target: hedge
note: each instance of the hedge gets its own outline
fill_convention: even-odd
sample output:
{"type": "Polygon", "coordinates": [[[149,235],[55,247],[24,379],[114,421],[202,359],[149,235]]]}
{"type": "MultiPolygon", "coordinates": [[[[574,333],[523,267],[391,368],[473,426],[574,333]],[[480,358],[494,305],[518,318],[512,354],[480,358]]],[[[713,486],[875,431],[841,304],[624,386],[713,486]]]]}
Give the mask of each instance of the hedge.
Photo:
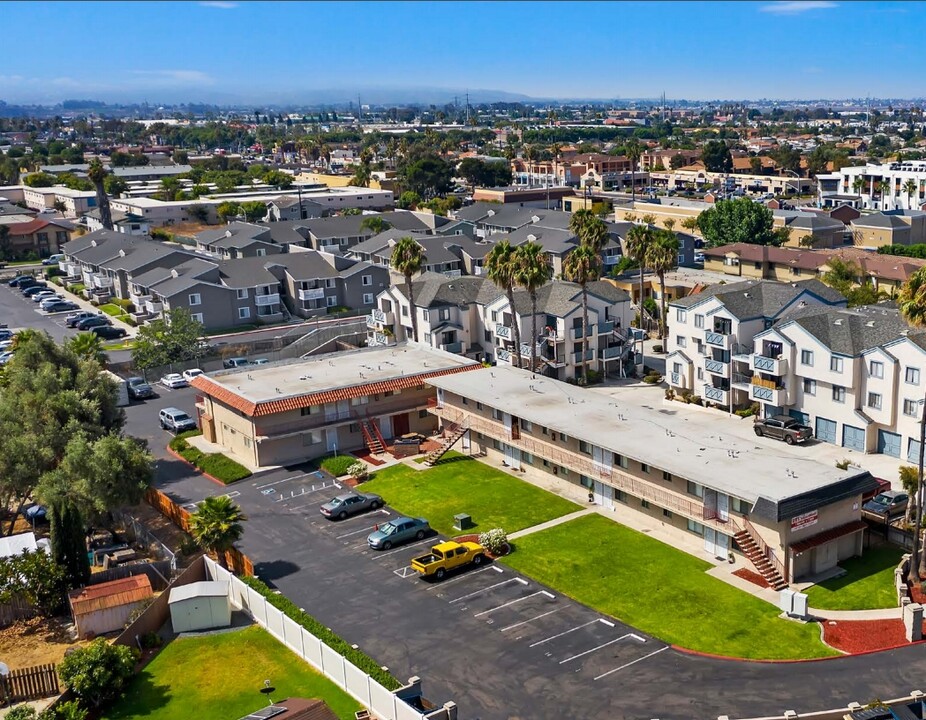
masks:
{"type": "Polygon", "coordinates": [[[401,683],[364,652],[354,648],[344,640],[317,620],[300,609],[286,597],[273,591],[264,583],[256,577],[242,577],[243,582],[260,594],[273,606],[310,633],[375,680],[388,690],[393,691],[401,687],[401,683]]]}
{"type": "Polygon", "coordinates": [[[227,484],[244,479],[252,475],[251,471],[239,463],[220,453],[204,453],[187,442],[186,438],[202,434],[198,429],[182,433],[173,438],[169,443],[170,448],[201,471],[227,484]]]}
{"type": "Polygon", "coordinates": [[[335,456],[329,456],[322,460],[320,464],[321,468],[335,477],[339,477],[348,473],[348,468],[358,461],[356,457],[349,455],[339,455],[335,456]]]}

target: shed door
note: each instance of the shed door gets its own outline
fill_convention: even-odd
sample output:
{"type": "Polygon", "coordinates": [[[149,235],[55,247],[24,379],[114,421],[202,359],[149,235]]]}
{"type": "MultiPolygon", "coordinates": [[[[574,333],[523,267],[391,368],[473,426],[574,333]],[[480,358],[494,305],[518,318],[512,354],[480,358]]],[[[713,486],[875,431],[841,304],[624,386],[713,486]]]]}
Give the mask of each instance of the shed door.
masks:
{"type": "Polygon", "coordinates": [[[895,457],[900,457],[901,449],[901,435],[883,430],[879,430],[878,437],[878,452],[895,457]]]}
{"type": "Polygon", "coordinates": [[[824,442],[835,443],[836,441],[836,432],[837,422],[827,419],[818,417],[816,421],[816,437],[824,442]]]}
{"type": "Polygon", "coordinates": [[[842,446],[863,452],[865,451],[865,429],[847,425],[843,425],[843,439],[842,446]]]}

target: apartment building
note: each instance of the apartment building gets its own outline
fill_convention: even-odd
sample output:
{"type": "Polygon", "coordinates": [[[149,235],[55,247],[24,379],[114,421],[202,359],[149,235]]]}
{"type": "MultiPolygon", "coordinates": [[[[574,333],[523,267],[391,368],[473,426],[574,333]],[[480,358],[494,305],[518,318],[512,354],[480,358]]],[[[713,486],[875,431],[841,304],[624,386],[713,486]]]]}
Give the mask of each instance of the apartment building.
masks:
{"type": "Polygon", "coordinates": [[[28,207],[35,210],[54,209],[60,208],[64,216],[68,218],[77,218],[96,207],[96,195],[94,191],[81,191],[68,188],[64,186],[42,187],[36,187],[22,186],[23,200],[28,207]]]}
{"type": "Polygon", "coordinates": [[[290,313],[300,317],[312,317],[326,314],[330,308],[344,307],[372,311],[376,306],[376,296],[390,287],[390,276],[388,268],[334,254],[317,252],[309,250],[275,257],[270,271],[281,280],[284,301],[290,313]]]}
{"type": "Polygon", "coordinates": [[[926,212],[921,210],[899,209],[861,215],[849,222],[854,246],[875,249],[887,245],[906,245],[926,243],[926,212]]]}
{"type": "Polygon", "coordinates": [[[894,307],[876,305],[853,308],[807,307],[755,336],[749,363],[751,371],[750,398],[762,405],[764,415],[787,413],[813,427],[817,439],[864,453],[877,452],[917,462],[919,449],[919,422],[922,411],[921,403],[926,385],[926,333],[912,330],[894,307]]]}
{"type": "Polygon", "coordinates": [[[391,228],[355,245],[347,251],[348,256],[387,268],[391,267],[393,251],[396,243],[404,237],[412,237],[422,249],[424,257],[421,271],[444,274],[450,277],[458,277],[465,272],[461,246],[472,246],[476,244],[464,235],[451,236],[431,235],[419,232],[391,228]]]}
{"type": "Polygon", "coordinates": [[[425,383],[437,377],[466,372],[481,367],[478,363],[460,356],[411,344],[387,348],[369,348],[198,376],[191,385],[200,393],[196,402],[204,437],[252,468],[295,463],[329,454],[364,449],[374,452],[383,451],[392,439],[411,432],[432,434],[438,423],[426,410],[436,391],[425,383]]]}
{"type": "MultiPolygon", "coordinates": [[[[143,218],[137,216],[116,211],[110,213],[114,231],[128,235],[145,236],[150,235],[150,224],[143,218]]],[[[96,208],[84,214],[78,222],[84,225],[88,231],[92,232],[98,230],[104,229],[99,208],[96,208]]]]}
{"type": "Polygon", "coordinates": [[[325,209],[321,204],[310,200],[302,200],[297,196],[290,196],[286,195],[275,199],[267,203],[268,213],[266,219],[270,222],[305,220],[312,218],[319,218],[324,215],[325,209]]]}
{"type": "Polygon", "coordinates": [[[7,246],[3,248],[7,255],[7,259],[15,259],[32,253],[40,258],[46,258],[53,254],[59,253],[60,249],[69,242],[74,228],[72,224],[63,220],[38,217],[24,222],[8,223],[2,224],[8,231],[5,242],[7,246]]]}
{"type": "Polygon", "coordinates": [[[814,189],[814,180],[793,175],[768,175],[764,174],[711,172],[699,166],[690,166],[672,170],[650,172],[649,181],[651,185],[671,190],[680,190],[690,187],[701,190],[715,188],[728,192],[742,191],[743,193],[785,195],[812,193],[814,189]]]}
{"type": "MultiPolygon", "coordinates": [[[[490,363],[529,365],[532,352],[533,319],[529,294],[520,289],[514,291],[514,309],[503,290],[484,277],[449,278],[434,274],[425,274],[413,283],[420,341],[429,346],[472,356],[490,363]],[[520,330],[520,358],[515,350],[515,322],[520,330]]],[[[538,364],[536,371],[563,380],[579,377],[583,365],[581,287],[572,283],[554,280],[537,291],[537,318],[538,336],[534,341],[538,364]]],[[[600,281],[588,285],[588,353],[585,361],[590,369],[619,375],[628,371],[632,361],[632,346],[627,335],[632,314],[628,294],[608,282],[600,281]]],[[[396,284],[379,296],[377,308],[368,317],[369,345],[385,345],[393,337],[398,341],[413,338],[410,307],[404,284],[396,284]]]]}
{"type": "Polygon", "coordinates": [[[608,508],[622,507],[639,514],[641,523],[656,522],[681,539],[695,537],[703,539],[704,554],[724,558],[743,547],[751,561],[769,560],[761,572],[775,588],[834,567],[839,561],[863,553],[862,536],[865,526],[860,517],[861,496],[877,485],[867,470],[842,470],[800,456],[782,463],[779,454],[749,441],[732,438],[715,439],[708,425],[695,430],[691,420],[644,405],[623,405],[606,396],[536,376],[514,368],[501,366],[434,378],[427,382],[438,390],[432,409],[444,428],[461,438],[463,452],[485,453],[487,462],[506,465],[510,470],[585,487],[594,502],[608,508]]]}
{"type": "MultiPolygon", "coordinates": [[[[633,162],[625,156],[615,156],[597,153],[584,153],[558,159],[541,160],[514,159],[511,164],[514,185],[531,187],[544,186],[564,186],[595,185],[607,190],[620,189],[631,184],[633,162]]],[[[637,173],[638,184],[644,184],[646,173],[637,173]]]]}
{"type": "Polygon", "coordinates": [[[220,259],[232,259],[250,257],[262,257],[284,252],[285,248],[274,241],[269,227],[250,223],[236,221],[214,230],[205,230],[195,235],[196,247],[198,252],[220,259]]]}
{"type": "Polygon", "coordinates": [[[667,309],[668,332],[666,365],[668,385],[677,393],[687,392],[702,397],[704,401],[725,408],[733,408],[751,404],[755,399],[751,389],[750,365],[754,336],[770,327],[782,317],[811,305],[845,307],[846,301],[842,295],[817,280],[789,283],[758,280],[751,280],[727,285],[714,285],[701,292],[672,300],[667,309]]]}
{"type": "Polygon", "coordinates": [[[838,172],[818,175],[817,201],[820,207],[833,207],[844,202],[852,202],[854,206],[864,210],[922,209],[926,201],[926,161],[920,160],[880,164],[868,163],[863,166],[842,167],[838,172]]]}

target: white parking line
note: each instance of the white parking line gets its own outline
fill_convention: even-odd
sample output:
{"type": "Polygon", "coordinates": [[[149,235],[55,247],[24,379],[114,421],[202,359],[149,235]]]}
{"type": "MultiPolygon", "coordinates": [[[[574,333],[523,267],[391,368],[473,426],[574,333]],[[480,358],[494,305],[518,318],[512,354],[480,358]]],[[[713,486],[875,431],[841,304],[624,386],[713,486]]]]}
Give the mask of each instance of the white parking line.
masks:
{"type": "Polygon", "coordinates": [[[417,574],[415,570],[409,566],[403,566],[403,567],[393,570],[393,573],[403,578],[403,579],[417,574]]]}
{"type": "Polygon", "coordinates": [[[501,632],[505,632],[508,630],[516,628],[560,611],[561,610],[565,609],[566,606],[562,606],[555,609],[541,614],[527,620],[522,621],[500,629],[501,632]]]}
{"type": "Polygon", "coordinates": [[[529,647],[534,647],[545,643],[563,636],[575,631],[596,623],[598,619],[596,619],[570,629],[531,644],[529,647]]]}
{"type": "MultiPolygon", "coordinates": [[[[312,472],[294,476],[271,482],[258,485],[254,485],[257,489],[261,489],[283,483],[313,476],[321,478],[322,477],[319,471],[314,471],[312,472]]],[[[324,487],[326,483],[322,483],[322,487],[324,487]]]]}
{"type": "Polygon", "coordinates": [[[450,601],[448,603],[453,604],[466,599],[489,591],[512,582],[519,582],[524,585],[528,585],[528,581],[515,577],[495,584],[477,591],[473,592],[450,601]]]}
{"type": "Polygon", "coordinates": [[[603,678],[613,673],[621,670],[664,651],[670,648],[669,646],[665,646],[657,650],[642,657],[625,664],[617,668],[608,671],[594,678],[596,680],[603,678]]]}
{"type": "Polygon", "coordinates": [[[337,536],[335,539],[343,539],[366,532],[368,533],[373,531],[378,526],[374,525],[375,526],[364,527],[359,530],[337,536]]]}
{"type": "Polygon", "coordinates": [[[503,608],[508,607],[530,598],[543,594],[550,595],[544,591],[539,591],[505,603],[495,607],[475,614],[474,617],[479,617],[503,608]]]}
{"type": "Polygon", "coordinates": [[[469,572],[457,577],[442,581],[441,583],[428,586],[426,587],[430,589],[433,588],[442,589],[446,587],[447,585],[467,579],[486,571],[493,570],[499,573],[503,573],[503,570],[493,565],[474,571],[469,572]]]}
{"type": "Polygon", "coordinates": [[[585,651],[569,657],[563,660],[558,663],[561,665],[572,660],[579,658],[620,641],[630,636],[628,633],[622,636],[597,646],[585,651]]]}
{"type": "Polygon", "coordinates": [[[434,538],[426,538],[422,540],[406,544],[395,549],[387,551],[376,552],[373,557],[385,557],[402,551],[410,547],[426,543],[434,542],[434,538]]]}

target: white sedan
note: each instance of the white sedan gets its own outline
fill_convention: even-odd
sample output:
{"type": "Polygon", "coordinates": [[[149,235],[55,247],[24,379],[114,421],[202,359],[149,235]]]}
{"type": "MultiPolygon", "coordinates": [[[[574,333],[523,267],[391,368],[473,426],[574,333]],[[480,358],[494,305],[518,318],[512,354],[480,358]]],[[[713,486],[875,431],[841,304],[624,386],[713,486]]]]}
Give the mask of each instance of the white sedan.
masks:
{"type": "Polygon", "coordinates": [[[204,371],[198,368],[193,368],[186,370],[182,373],[182,377],[188,381],[192,381],[196,377],[200,375],[204,374],[204,371]]]}
{"type": "Polygon", "coordinates": [[[166,375],[160,379],[160,384],[167,388],[174,389],[187,387],[189,384],[188,380],[178,373],[173,373],[166,375]]]}

